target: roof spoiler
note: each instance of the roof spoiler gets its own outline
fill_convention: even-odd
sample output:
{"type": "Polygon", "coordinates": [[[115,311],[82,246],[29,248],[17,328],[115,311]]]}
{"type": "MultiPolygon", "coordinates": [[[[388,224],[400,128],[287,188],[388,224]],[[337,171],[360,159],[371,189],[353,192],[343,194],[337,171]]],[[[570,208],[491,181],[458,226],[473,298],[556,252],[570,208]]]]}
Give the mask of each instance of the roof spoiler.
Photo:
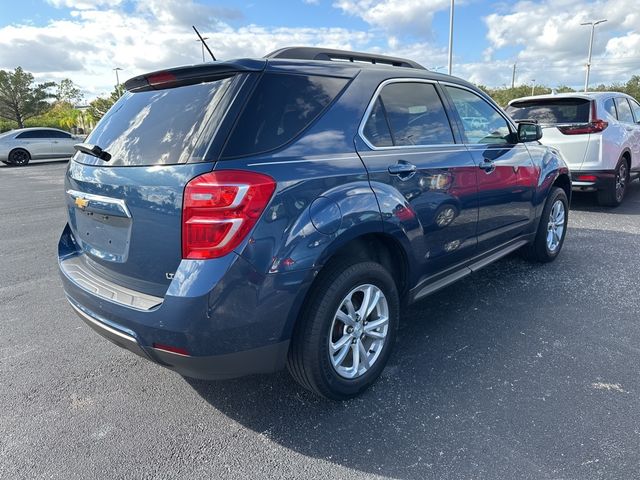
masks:
{"type": "Polygon", "coordinates": [[[265,68],[266,64],[265,60],[244,59],[227,62],[212,62],[203,64],[180,67],[156,71],[131,78],[124,83],[126,91],[135,92],[171,88],[179,86],[191,85],[219,79],[227,77],[237,73],[252,72],[260,72],[265,68]]]}
{"type": "Polygon", "coordinates": [[[423,66],[414,61],[402,58],[359,52],[343,50],[308,47],[286,47],[267,54],[265,58],[295,59],[308,60],[337,61],[358,62],[381,65],[419,69],[426,70],[423,66]]]}

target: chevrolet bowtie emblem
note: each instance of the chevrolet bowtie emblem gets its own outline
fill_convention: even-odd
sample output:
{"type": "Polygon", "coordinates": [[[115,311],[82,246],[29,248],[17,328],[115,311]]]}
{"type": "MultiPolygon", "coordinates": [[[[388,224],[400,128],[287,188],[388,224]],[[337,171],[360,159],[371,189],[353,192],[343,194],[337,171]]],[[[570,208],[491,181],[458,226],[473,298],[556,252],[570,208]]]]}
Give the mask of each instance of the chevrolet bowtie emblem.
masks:
{"type": "Polygon", "coordinates": [[[77,197],[74,202],[76,206],[80,208],[81,209],[85,209],[89,203],[90,202],[86,199],[81,197],[77,197]]]}

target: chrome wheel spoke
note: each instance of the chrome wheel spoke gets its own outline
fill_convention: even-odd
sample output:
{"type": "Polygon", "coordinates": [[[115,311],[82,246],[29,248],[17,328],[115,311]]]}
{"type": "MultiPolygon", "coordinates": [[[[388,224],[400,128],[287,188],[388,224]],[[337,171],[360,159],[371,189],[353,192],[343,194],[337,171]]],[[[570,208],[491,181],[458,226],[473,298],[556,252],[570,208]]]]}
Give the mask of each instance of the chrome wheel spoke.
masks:
{"type": "Polygon", "coordinates": [[[353,369],[352,377],[354,377],[358,375],[358,371],[360,366],[360,349],[357,342],[350,345],[352,346],[351,347],[353,360],[352,371],[353,369]]]}
{"type": "Polygon", "coordinates": [[[336,313],[336,318],[345,324],[349,326],[353,326],[355,325],[355,321],[352,316],[349,315],[340,310],[336,313]]]}
{"type": "Polygon", "coordinates": [[[342,349],[343,346],[348,344],[351,342],[352,336],[348,334],[344,334],[337,342],[331,344],[332,353],[334,353],[342,349]]]}
{"type": "Polygon", "coordinates": [[[360,359],[361,360],[363,364],[365,369],[369,369],[370,367],[369,359],[368,357],[368,353],[362,341],[358,341],[357,343],[359,351],[360,359]]]}
{"type": "Polygon", "coordinates": [[[386,333],[378,332],[374,330],[375,331],[365,331],[365,335],[368,337],[376,339],[383,339],[386,337],[386,333]]]}
{"type": "Polygon", "coordinates": [[[380,318],[373,321],[368,322],[364,327],[364,331],[368,333],[381,327],[386,325],[388,322],[388,316],[385,316],[380,318]]]}
{"type": "Polygon", "coordinates": [[[347,343],[346,343],[335,357],[332,357],[332,362],[335,368],[336,367],[341,366],[344,361],[351,348],[351,343],[349,342],[347,343]]]}

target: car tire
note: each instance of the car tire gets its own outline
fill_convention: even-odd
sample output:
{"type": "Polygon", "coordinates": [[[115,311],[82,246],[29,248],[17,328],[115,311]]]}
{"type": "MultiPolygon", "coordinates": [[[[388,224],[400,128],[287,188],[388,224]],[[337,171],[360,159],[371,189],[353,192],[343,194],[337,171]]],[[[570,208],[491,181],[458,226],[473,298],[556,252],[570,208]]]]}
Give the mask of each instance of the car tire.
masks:
{"type": "Polygon", "coordinates": [[[288,370],[296,381],[309,390],[328,399],[343,400],[357,396],[373,384],[382,372],[390,356],[396,337],[400,307],[399,295],[394,279],[384,267],[377,263],[369,261],[346,265],[338,260],[326,266],[312,288],[294,330],[287,362],[288,370]],[[362,307],[369,291],[369,308],[362,307]]]}
{"type": "Polygon", "coordinates": [[[566,236],[568,220],[569,204],[567,196],[564,190],[558,187],[553,187],[548,197],[540,219],[538,229],[533,243],[527,246],[523,251],[527,259],[535,262],[546,263],[555,260],[561,251],[566,236]]]}
{"type": "Polygon", "coordinates": [[[17,166],[24,166],[28,164],[31,158],[31,157],[28,151],[21,148],[16,148],[9,153],[8,160],[10,164],[17,166]]]}
{"type": "Polygon", "coordinates": [[[597,194],[598,198],[598,202],[601,206],[612,207],[617,207],[623,202],[630,179],[629,164],[626,158],[622,158],[618,163],[615,170],[615,177],[613,185],[603,190],[598,190],[597,194]]]}

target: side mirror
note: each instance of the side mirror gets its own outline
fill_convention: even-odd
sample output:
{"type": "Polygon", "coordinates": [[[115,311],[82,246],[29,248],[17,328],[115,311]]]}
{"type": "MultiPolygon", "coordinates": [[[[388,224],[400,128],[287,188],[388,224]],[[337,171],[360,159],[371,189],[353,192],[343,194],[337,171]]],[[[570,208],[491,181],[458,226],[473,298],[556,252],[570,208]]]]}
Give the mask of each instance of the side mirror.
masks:
{"type": "Polygon", "coordinates": [[[518,122],[518,142],[528,142],[537,141],[542,138],[542,128],[536,122],[526,121],[518,122]]]}

